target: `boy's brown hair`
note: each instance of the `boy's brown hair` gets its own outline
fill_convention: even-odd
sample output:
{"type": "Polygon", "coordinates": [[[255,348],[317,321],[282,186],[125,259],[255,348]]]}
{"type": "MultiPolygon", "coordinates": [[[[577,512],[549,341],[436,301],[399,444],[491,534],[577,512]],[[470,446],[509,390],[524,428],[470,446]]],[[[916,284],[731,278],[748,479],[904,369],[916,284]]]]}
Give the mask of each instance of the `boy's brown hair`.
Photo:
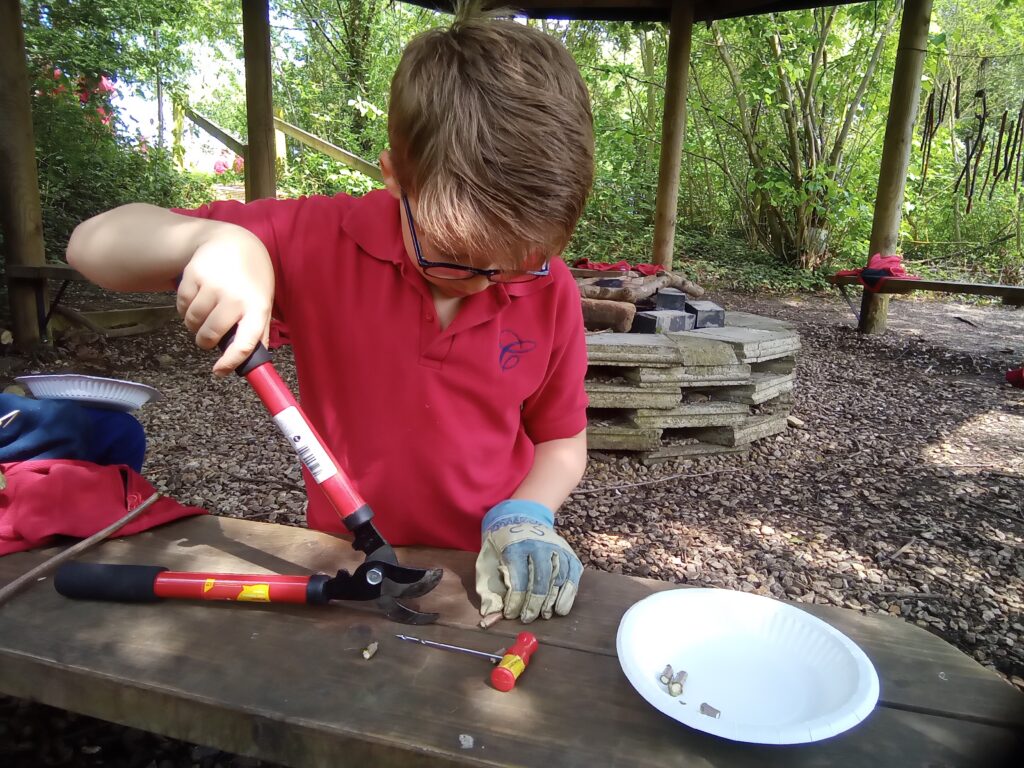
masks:
{"type": "Polygon", "coordinates": [[[475,2],[458,4],[455,21],[449,28],[427,31],[408,43],[392,81],[389,111],[389,136],[396,177],[405,192],[417,200],[416,226],[445,258],[461,261],[484,255],[496,269],[531,268],[563,251],[581,215],[593,181],[593,123],[588,92],[573,58],[561,43],[549,35],[510,19],[483,15],[475,2]]]}

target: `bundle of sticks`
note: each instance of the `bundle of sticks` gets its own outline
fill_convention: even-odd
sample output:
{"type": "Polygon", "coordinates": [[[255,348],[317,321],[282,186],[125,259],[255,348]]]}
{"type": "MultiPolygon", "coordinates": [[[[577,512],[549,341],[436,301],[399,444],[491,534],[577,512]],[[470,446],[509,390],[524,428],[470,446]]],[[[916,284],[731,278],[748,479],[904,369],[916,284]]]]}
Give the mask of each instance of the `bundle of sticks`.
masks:
{"type": "Polygon", "coordinates": [[[585,327],[589,330],[609,330],[617,332],[629,332],[637,311],[637,304],[652,297],[656,292],[664,288],[677,288],[693,299],[704,295],[704,289],[679,273],[665,272],[645,276],[635,272],[614,272],[572,268],[572,272],[581,292],[585,327]]]}

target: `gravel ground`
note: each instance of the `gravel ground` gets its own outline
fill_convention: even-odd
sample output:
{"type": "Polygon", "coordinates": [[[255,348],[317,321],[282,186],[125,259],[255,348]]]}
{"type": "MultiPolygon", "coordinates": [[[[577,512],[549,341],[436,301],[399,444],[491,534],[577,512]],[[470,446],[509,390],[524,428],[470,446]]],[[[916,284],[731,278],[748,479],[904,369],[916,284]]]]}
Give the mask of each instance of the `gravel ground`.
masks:
{"type": "MultiPolygon", "coordinates": [[[[726,307],[796,321],[802,340],[793,413],[804,425],[758,443],[748,455],[728,455],[645,466],[628,454],[594,453],[582,484],[560,513],[560,527],[588,567],[702,586],[716,586],[903,617],[941,636],[1024,691],[1024,393],[1003,383],[1005,370],[1024,364],[1024,313],[1000,307],[900,300],[893,303],[891,332],[882,337],[859,337],[847,306],[834,298],[785,299],[719,294],[715,298],[726,307]]],[[[104,341],[83,333],[65,337],[54,359],[31,362],[12,356],[0,358],[0,383],[28,370],[76,370],[143,381],[162,389],[166,399],[140,411],[151,443],[144,474],[182,502],[202,505],[219,514],[300,525],[304,499],[296,463],[248,386],[240,379],[212,380],[212,355],[195,349],[179,325],[145,337],[104,341]]],[[[0,763],[9,766],[137,766],[141,768],[230,768],[267,764],[112,725],[22,701],[0,698],[0,763]]],[[[276,352],[276,366],[294,388],[290,353],[276,352]]]]}

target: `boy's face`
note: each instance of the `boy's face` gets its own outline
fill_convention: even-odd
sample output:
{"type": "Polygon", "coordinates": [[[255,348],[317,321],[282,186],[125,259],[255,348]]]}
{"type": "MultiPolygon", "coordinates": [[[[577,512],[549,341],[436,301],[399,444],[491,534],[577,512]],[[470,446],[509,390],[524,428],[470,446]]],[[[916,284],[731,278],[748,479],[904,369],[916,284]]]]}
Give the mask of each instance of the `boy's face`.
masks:
{"type": "MultiPolygon", "coordinates": [[[[411,224],[407,216],[404,205],[400,205],[404,245],[406,253],[413,267],[436,292],[448,298],[464,298],[483,291],[493,285],[486,277],[478,275],[471,276],[461,279],[443,279],[425,273],[417,258],[413,242],[411,224]]],[[[482,269],[488,269],[494,266],[489,263],[479,263],[475,260],[460,258],[440,252],[434,248],[428,237],[417,231],[417,238],[423,258],[428,261],[458,263],[482,269]]],[[[394,175],[389,152],[385,151],[380,155],[380,166],[386,187],[391,195],[401,202],[402,191],[394,175]]],[[[415,198],[409,198],[409,205],[415,220],[417,207],[415,198]]]]}

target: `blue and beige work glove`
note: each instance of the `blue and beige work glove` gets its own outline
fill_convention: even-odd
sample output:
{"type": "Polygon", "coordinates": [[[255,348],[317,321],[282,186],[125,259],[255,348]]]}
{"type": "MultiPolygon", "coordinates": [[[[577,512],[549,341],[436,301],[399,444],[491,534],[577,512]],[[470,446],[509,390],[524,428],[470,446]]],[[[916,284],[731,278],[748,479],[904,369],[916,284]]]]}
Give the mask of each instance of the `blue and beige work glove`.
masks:
{"type": "Polygon", "coordinates": [[[476,563],[476,589],[481,598],[481,614],[485,616],[501,611],[506,619],[520,618],[526,624],[540,616],[548,620],[554,614],[567,615],[574,602],[582,572],[582,564],[565,540],[554,531],[554,513],[541,503],[523,500],[506,500],[493,507],[484,517],[482,525],[482,547],[476,563]]]}

